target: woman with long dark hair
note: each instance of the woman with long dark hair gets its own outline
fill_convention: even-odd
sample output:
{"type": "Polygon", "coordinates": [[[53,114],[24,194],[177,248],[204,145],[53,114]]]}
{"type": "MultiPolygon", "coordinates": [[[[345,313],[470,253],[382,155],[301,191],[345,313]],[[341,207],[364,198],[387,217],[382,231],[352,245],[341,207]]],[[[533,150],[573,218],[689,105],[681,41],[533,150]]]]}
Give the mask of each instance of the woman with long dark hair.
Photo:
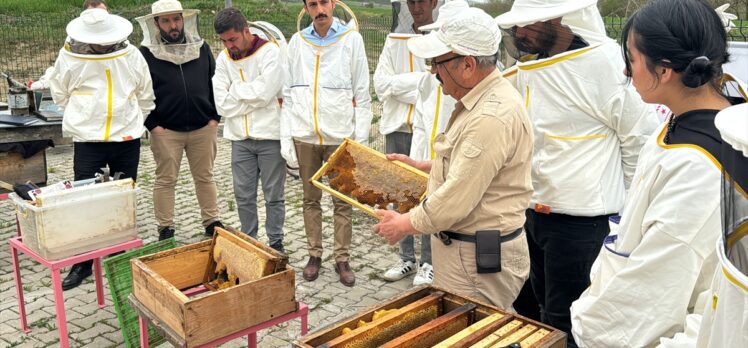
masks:
{"type": "Polygon", "coordinates": [[[645,102],[666,105],[672,112],[667,121],[656,130],[642,150],[635,175],[618,226],[611,226],[611,232],[598,258],[591,285],[571,307],[574,338],[581,347],[643,347],[661,344],[669,346],[682,344],[687,335],[675,335],[684,331],[687,315],[700,313],[710,298],[708,290],[716,265],[715,244],[721,232],[720,208],[721,159],[724,155],[720,135],[714,124],[716,114],[731,105],[721,91],[722,65],[728,61],[726,32],[719,17],[703,0],[655,0],[638,10],[625,25],[622,39],[627,75],[645,102]]]}

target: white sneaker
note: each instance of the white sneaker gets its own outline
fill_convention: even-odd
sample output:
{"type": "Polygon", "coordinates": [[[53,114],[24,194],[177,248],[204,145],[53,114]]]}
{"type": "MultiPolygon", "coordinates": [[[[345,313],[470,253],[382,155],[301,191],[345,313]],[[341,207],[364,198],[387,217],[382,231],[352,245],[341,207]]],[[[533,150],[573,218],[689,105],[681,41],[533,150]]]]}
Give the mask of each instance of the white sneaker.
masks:
{"type": "Polygon", "coordinates": [[[383,279],[387,281],[396,281],[416,272],[416,265],[414,262],[408,261],[399,260],[398,263],[384,273],[383,279]]]}
{"type": "Polygon", "coordinates": [[[424,263],[418,270],[416,276],[414,277],[413,284],[415,286],[430,284],[433,282],[434,275],[433,271],[433,267],[428,263],[424,263]]]}

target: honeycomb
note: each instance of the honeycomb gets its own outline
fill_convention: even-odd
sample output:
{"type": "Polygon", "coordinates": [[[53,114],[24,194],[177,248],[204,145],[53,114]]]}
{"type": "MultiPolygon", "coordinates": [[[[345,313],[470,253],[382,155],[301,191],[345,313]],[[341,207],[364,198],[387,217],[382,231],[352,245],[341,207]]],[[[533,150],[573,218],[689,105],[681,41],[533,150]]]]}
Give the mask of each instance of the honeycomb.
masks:
{"type": "Polygon", "coordinates": [[[348,144],[329,164],[329,168],[326,174],[329,180],[330,187],[339,192],[375,209],[387,209],[389,204],[393,204],[399,213],[406,213],[418,204],[426,189],[427,179],[420,175],[407,170],[371,152],[366,147],[348,144]]]}
{"type": "Polygon", "coordinates": [[[218,290],[225,289],[243,282],[247,282],[258,279],[264,276],[264,272],[268,261],[264,259],[255,253],[246,250],[224,238],[217,237],[213,251],[213,257],[216,264],[216,268],[214,272],[217,276],[215,280],[212,281],[208,284],[218,290]]]}

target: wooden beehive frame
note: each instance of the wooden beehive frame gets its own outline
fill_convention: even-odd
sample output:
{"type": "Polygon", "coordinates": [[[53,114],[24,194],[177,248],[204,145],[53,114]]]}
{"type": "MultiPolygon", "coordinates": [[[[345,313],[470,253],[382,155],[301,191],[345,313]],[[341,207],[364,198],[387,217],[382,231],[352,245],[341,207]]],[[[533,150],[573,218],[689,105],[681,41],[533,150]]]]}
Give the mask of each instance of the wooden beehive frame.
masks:
{"type": "MultiPolygon", "coordinates": [[[[212,259],[211,254],[213,239],[131,260],[133,276],[133,294],[141,305],[162,322],[170,342],[177,347],[195,347],[291,312],[297,309],[295,298],[295,272],[286,265],[283,269],[273,266],[275,272],[259,279],[238,284],[227,289],[206,293],[191,299],[181,291],[202,285],[205,278],[206,270],[212,259]]],[[[219,236],[229,234],[234,242],[244,241],[242,247],[257,251],[264,248],[257,248],[246,235],[218,231],[219,236]]],[[[282,257],[273,261],[284,265],[282,257]]]]}
{"type": "MultiPolygon", "coordinates": [[[[341,193],[321,181],[322,177],[327,174],[333,162],[344,152],[347,146],[355,146],[375,156],[387,160],[385,155],[366,146],[360,144],[348,138],[346,138],[343,142],[333,153],[314,175],[311,179],[311,183],[318,188],[329,193],[335,197],[348,203],[363,211],[372,217],[379,218],[375,213],[375,209],[367,205],[361,203],[349,196],[341,193]]],[[[411,166],[399,161],[388,161],[392,164],[423,177],[428,181],[428,174],[411,166]]],[[[421,202],[426,196],[426,191],[420,198],[421,202]]]]}
{"type": "Polygon", "coordinates": [[[258,257],[266,262],[263,269],[260,273],[265,276],[275,273],[285,268],[287,261],[286,255],[281,255],[276,251],[266,250],[263,244],[251,238],[241,238],[242,233],[233,233],[217,226],[213,237],[209,254],[208,263],[205,272],[203,283],[206,287],[210,287],[208,283],[216,278],[216,262],[214,256],[216,246],[219,242],[219,239],[223,239],[231,243],[251,252],[258,257]]]}
{"type": "MultiPolygon", "coordinates": [[[[397,338],[394,342],[390,340],[387,344],[408,347],[421,347],[413,337],[422,337],[427,331],[436,334],[434,328],[443,327],[463,317],[467,307],[473,316],[470,326],[458,332],[450,328],[451,337],[442,337],[444,339],[434,347],[469,347],[492,335],[497,335],[484,346],[493,347],[498,343],[507,340],[516,340],[522,343],[524,347],[551,348],[564,348],[566,341],[566,335],[561,331],[512,313],[507,313],[497,308],[472,299],[453,294],[441,288],[431,286],[416,288],[400,296],[369,308],[351,317],[329,325],[295,342],[295,346],[304,348],[319,347],[334,347],[330,343],[341,342],[343,337],[356,333],[360,335],[365,334],[367,326],[357,329],[346,335],[341,334],[344,327],[354,327],[359,320],[370,321],[375,311],[386,309],[402,309],[396,312],[409,311],[409,306],[435,293],[445,293],[441,298],[441,310],[438,318],[397,338]],[[472,327],[486,318],[492,318],[480,325],[472,327]]],[[[371,324],[381,323],[383,319],[392,318],[392,313],[371,324]]],[[[428,341],[425,345],[432,346],[434,342],[428,341]]]]}

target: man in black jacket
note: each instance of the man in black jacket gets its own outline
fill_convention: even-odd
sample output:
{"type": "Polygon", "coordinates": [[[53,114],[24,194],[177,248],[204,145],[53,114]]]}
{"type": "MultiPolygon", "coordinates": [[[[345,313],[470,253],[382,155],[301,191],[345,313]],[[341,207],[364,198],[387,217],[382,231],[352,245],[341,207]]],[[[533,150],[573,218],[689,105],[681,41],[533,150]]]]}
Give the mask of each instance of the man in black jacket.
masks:
{"type": "Polygon", "coordinates": [[[184,10],[179,0],[158,0],[152,6],[152,14],[137,18],[143,30],[144,38],[140,49],[149,66],[156,98],[156,109],[146,118],[145,125],[151,134],[151,147],[156,165],[156,178],[153,191],[155,217],[158,223],[159,241],[174,236],[174,217],[175,189],[182,157],[186,153],[194,183],[206,236],[212,236],[216,227],[222,227],[217,206],[217,191],[213,176],[213,169],[217,148],[217,132],[220,119],[215,107],[211,79],[215,70],[215,61],[209,47],[198,34],[197,25],[198,10],[184,10]]]}

